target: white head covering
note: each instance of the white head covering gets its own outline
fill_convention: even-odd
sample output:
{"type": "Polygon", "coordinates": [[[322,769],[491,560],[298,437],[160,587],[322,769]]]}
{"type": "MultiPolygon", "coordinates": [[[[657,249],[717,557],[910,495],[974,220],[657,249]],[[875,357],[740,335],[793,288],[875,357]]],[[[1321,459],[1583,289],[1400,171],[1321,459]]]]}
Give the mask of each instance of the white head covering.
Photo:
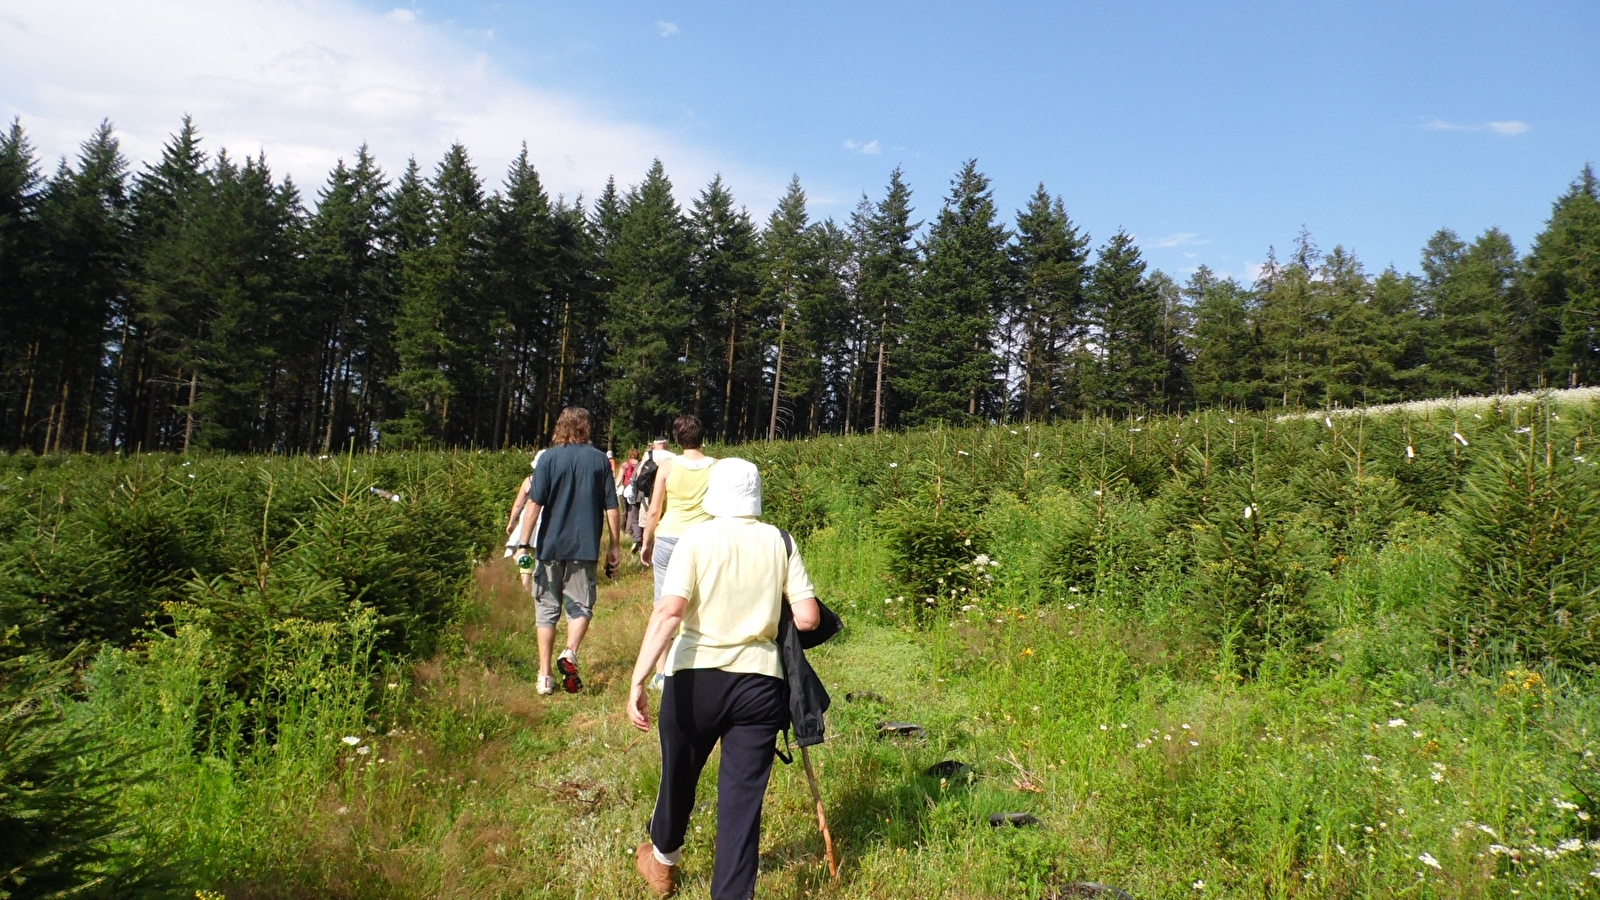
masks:
{"type": "Polygon", "coordinates": [[[755,465],[741,458],[726,458],[718,461],[711,467],[702,504],[703,511],[715,517],[758,516],[762,513],[760,473],[755,465]]]}

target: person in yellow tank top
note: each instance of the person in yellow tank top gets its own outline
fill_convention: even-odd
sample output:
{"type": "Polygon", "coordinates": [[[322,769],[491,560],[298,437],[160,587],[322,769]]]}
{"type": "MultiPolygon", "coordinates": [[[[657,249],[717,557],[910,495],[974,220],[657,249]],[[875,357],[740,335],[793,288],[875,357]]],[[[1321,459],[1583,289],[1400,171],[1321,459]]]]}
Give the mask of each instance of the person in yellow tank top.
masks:
{"type": "MultiPolygon", "coordinates": [[[[683,415],[674,420],[672,431],[674,441],[680,445],[681,454],[661,460],[655,482],[644,529],[640,558],[645,565],[652,567],[654,576],[654,603],[659,604],[668,565],[679,538],[690,526],[713,519],[702,507],[711,468],[717,460],[702,453],[704,431],[701,422],[694,415],[683,415]]],[[[656,677],[651,686],[660,689],[661,664],[658,660],[656,677]]]]}

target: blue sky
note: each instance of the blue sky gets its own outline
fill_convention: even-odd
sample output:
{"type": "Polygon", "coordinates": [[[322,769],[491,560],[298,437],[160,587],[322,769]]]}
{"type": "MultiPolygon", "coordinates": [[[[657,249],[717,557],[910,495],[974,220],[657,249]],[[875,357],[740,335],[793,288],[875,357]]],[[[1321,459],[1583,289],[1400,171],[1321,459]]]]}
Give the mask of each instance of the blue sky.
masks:
{"type": "Polygon", "coordinates": [[[592,195],[609,171],[632,183],[653,156],[662,156],[684,202],[719,170],[753,212],[763,216],[792,173],[799,173],[817,216],[845,217],[863,191],[876,198],[895,164],[905,167],[921,220],[932,218],[960,162],[975,156],[1009,216],[1041,180],[1100,245],[1119,226],[1135,234],[1152,264],[1180,276],[1200,263],[1247,278],[1272,245],[1284,250],[1304,225],[1324,249],[1343,243],[1369,266],[1415,270],[1421,244],[1442,225],[1470,236],[1497,224],[1524,249],[1582,164],[1600,160],[1600,5],[1592,1],[1539,3],[831,3],[781,4],[425,2],[397,9],[393,3],[246,0],[218,7],[191,0],[153,0],[125,21],[108,0],[63,0],[57,21],[22,0],[0,0],[0,43],[51,49],[0,65],[0,99],[49,153],[65,153],[100,116],[116,119],[136,157],[148,155],[186,110],[218,144],[267,155],[304,185],[319,182],[332,158],[366,139],[393,170],[413,151],[430,164],[452,138],[464,140],[493,182],[523,138],[555,190],[592,195]],[[53,60],[103,52],[131,28],[149,40],[84,73],[53,60]]]}

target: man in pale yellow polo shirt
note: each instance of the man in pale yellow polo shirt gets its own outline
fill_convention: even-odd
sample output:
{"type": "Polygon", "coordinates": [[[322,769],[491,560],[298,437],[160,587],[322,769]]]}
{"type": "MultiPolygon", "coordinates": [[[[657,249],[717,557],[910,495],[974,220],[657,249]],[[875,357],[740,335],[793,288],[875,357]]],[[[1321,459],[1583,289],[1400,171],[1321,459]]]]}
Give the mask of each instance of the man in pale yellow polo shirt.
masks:
{"type": "Polygon", "coordinates": [[[636,662],[628,705],[630,720],[643,731],[650,727],[645,686],[663,649],[668,651],[660,714],[662,780],[650,826],[651,841],[640,845],[635,858],[640,873],[659,896],[676,891],[675,872],[693,808],[698,778],[714,746],[720,741],[716,852],[711,889],[712,900],[748,900],[753,894],[759,858],[760,816],[779,731],[789,722],[788,691],[776,641],[782,606],[788,600],[797,630],[811,631],[821,622],[816,595],[797,548],[775,527],[761,522],[760,476],[754,465],[742,459],[724,459],[710,470],[702,508],[714,518],[688,528],[677,543],[636,662]]]}

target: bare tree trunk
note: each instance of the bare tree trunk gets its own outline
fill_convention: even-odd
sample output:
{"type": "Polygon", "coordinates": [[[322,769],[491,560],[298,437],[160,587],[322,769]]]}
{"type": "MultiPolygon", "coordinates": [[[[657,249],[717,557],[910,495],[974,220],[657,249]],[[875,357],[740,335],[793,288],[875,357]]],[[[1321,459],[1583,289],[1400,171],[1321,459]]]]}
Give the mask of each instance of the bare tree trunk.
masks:
{"type": "Polygon", "coordinates": [[[182,453],[186,455],[189,451],[193,432],[193,409],[196,398],[198,372],[196,368],[191,373],[186,411],[186,418],[182,453]]]}
{"type": "Polygon", "coordinates": [[[778,351],[774,374],[774,384],[769,428],[768,441],[774,440],[775,436],[780,394],[782,369],[784,352],[786,327],[786,317],[780,317],[780,336],[778,344],[778,351]]]}
{"type": "Polygon", "coordinates": [[[883,408],[883,383],[886,359],[887,301],[885,304],[880,325],[876,371],[873,425],[874,434],[881,430],[881,424],[883,408]]]}
{"type": "Polygon", "coordinates": [[[730,315],[730,327],[727,344],[725,390],[723,414],[724,440],[731,440],[733,429],[733,409],[732,405],[738,302],[736,297],[730,315]]]}
{"type": "Polygon", "coordinates": [[[69,397],[70,382],[64,379],[61,386],[60,412],[58,418],[55,435],[54,448],[56,452],[60,452],[63,437],[68,421],[68,413],[70,408],[69,397]]]}

